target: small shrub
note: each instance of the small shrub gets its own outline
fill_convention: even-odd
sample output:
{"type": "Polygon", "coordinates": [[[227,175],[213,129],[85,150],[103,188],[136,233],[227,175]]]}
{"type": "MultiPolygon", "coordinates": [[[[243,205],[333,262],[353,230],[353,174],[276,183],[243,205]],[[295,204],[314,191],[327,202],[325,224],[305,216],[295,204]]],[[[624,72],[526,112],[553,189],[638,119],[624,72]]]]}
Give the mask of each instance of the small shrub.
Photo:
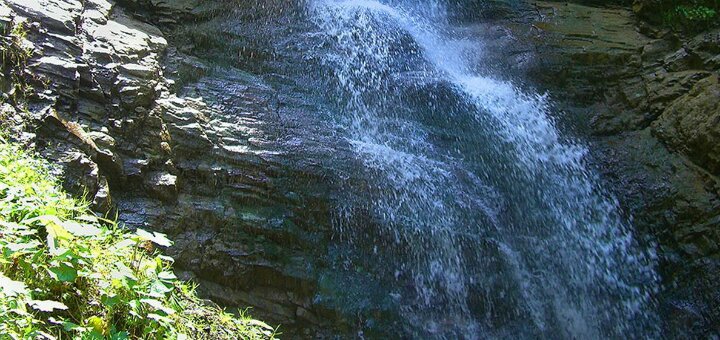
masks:
{"type": "Polygon", "coordinates": [[[716,10],[708,7],[695,5],[688,6],[680,5],[664,13],[664,20],[666,24],[677,30],[700,31],[711,27],[715,24],[718,17],[716,10]]]}
{"type": "Polygon", "coordinates": [[[667,26],[677,31],[685,31],[693,33],[705,30],[711,28],[720,24],[720,17],[717,12],[720,12],[720,0],[635,0],[633,7],[636,13],[643,19],[655,24],[667,26]]]}
{"type": "Polygon", "coordinates": [[[273,330],[261,322],[250,319],[243,315],[234,316],[200,300],[194,293],[194,286],[177,279],[172,270],[172,260],[158,252],[157,246],[168,246],[172,243],[162,234],[138,230],[132,233],[117,227],[115,222],[94,215],[85,204],[69,197],[59,189],[58,182],[49,175],[48,164],[30,155],[21,148],[0,138],[0,338],[7,339],[263,339],[275,337],[273,330]]]}

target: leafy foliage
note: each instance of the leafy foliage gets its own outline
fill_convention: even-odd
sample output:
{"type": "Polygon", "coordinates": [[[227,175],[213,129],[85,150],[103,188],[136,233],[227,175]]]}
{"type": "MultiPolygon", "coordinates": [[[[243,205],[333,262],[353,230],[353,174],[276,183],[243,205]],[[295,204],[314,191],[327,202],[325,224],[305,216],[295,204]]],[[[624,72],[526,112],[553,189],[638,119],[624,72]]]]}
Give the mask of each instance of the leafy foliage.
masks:
{"type": "Polygon", "coordinates": [[[720,15],[717,14],[720,10],[720,0],[636,0],[634,6],[639,15],[649,21],[667,26],[677,31],[698,32],[720,25],[720,15]]]}
{"type": "Polygon", "coordinates": [[[717,12],[715,9],[699,5],[693,5],[689,6],[683,5],[679,5],[670,10],[665,12],[664,16],[664,20],[666,24],[676,29],[682,30],[697,31],[711,27],[718,18],[717,12]]]}
{"type": "Polygon", "coordinates": [[[32,156],[18,146],[0,139],[0,333],[3,339],[188,339],[265,339],[274,337],[274,331],[263,323],[243,316],[237,317],[197,298],[192,285],[178,280],[171,269],[172,259],[159,253],[154,246],[168,246],[172,243],[162,234],[139,230],[133,234],[118,228],[115,222],[95,216],[86,206],[63,193],[49,173],[47,164],[32,156]]]}

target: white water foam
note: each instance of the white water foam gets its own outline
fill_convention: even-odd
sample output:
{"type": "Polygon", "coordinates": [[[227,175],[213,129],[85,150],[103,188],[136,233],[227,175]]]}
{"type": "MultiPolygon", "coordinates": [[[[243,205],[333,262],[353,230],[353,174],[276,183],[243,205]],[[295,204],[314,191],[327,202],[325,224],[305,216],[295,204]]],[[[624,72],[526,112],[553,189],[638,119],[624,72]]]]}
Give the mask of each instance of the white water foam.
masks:
{"type": "Polygon", "coordinates": [[[616,202],[602,192],[595,177],[582,165],[588,149],[581,144],[563,141],[549,114],[548,97],[521,91],[510,82],[473,73],[472,56],[480,54],[477,44],[451,35],[440,4],[414,4],[401,1],[385,2],[370,0],[316,0],[310,4],[316,23],[333,46],[324,58],[343,94],[340,124],[364,165],[377,177],[370,210],[376,214],[386,233],[393,235],[396,244],[409,244],[411,249],[401,269],[409,271],[417,297],[404,302],[405,318],[436,337],[490,337],[514,334],[596,338],[629,334],[654,334],[651,293],[657,288],[653,253],[639,248],[627,225],[618,217],[616,202]],[[414,120],[397,102],[394,79],[402,78],[403,59],[417,56],[424,62],[412,73],[418,78],[450,84],[459,97],[472,105],[460,113],[472,116],[479,132],[493,136],[493,144],[474,146],[485,149],[488,169],[504,173],[479,176],[459,156],[444,151],[434,143],[430,129],[414,120]],[[468,301],[484,288],[486,316],[483,320],[468,301]],[[482,278],[482,270],[494,268],[489,262],[502,263],[498,278],[482,278]],[[490,245],[469,250],[473,242],[485,242],[490,245]],[[531,318],[531,326],[521,324],[522,314],[531,318]],[[505,289],[517,293],[512,299],[503,296],[505,289]]]}

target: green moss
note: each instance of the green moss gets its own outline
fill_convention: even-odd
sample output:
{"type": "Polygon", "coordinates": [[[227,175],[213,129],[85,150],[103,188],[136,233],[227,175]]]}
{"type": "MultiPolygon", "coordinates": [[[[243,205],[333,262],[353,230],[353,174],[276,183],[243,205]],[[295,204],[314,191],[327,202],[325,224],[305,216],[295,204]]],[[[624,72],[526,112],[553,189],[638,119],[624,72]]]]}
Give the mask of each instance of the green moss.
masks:
{"type": "Polygon", "coordinates": [[[232,315],[197,298],[192,285],[177,279],[171,268],[172,260],[156,251],[156,246],[169,246],[170,242],[163,234],[140,231],[133,233],[118,228],[115,222],[95,216],[83,203],[71,198],[59,189],[57,180],[50,176],[47,163],[31,155],[20,147],[0,139],[0,334],[2,339],[69,339],[262,339],[274,337],[274,331],[266,325],[242,315],[232,315]]]}

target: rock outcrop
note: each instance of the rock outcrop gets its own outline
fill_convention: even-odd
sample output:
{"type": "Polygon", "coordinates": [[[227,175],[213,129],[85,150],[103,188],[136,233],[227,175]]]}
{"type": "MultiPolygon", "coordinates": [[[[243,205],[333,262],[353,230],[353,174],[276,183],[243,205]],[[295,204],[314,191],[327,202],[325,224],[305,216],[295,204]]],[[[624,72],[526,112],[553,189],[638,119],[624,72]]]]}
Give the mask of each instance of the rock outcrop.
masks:
{"type": "Polygon", "coordinates": [[[710,74],[695,83],[691,90],[670,103],[652,125],[653,132],[671,148],[687,156],[696,164],[716,176],[720,173],[720,87],[718,83],[718,74],[710,74]]]}
{"type": "Polygon", "coordinates": [[[638,32],[632,12],[621,8],[590,7],[572,3],[536,2],[537,19],[531,24],[530,35],[535,42],[537,63],[531,70],[531,74],[542,84],[552,85],[575,101],[590,101],[603,95],[604,83],[611,79],[616,79],[641,66],[642,62],[640,52],[651,39],[638,32]]]}
{"type": "Polygon", "coordinates": [[[322,253],[327,239],[328,213],[323,198],[296,194],[298,184],[312,188],[324,185],[322,176],[280,165],[297,160],[283,158],[275,146],[285,138],[292,138],[292,116],[279,110],[278,94],[261,79],[230,66],[214,78],[202,78],[211,67],[189,52],[197,42],[185,41],[188,26],[224,9],[209,4],[200,11],[196,1],[126,1],[120,4],[107,0],[41,0],[35,1],[1,0],[0,13],[3,23],[21,25],[28,31],[24,43],[30,52],[28,81],[34,88],[26,109],[3,103],[2,114],[26,126],[15,138],[33,145],[56,163],[67,188],[76,195],[83,196],[100,212],[116,214],[127,228],[143,227],[166,233],[176,242],[168,251],[186,276],[201,282],[201,293],[231,307],[253,307],[252,315],[281,325],[292,334],[317,334],[321,328],[331,333],[349,323],[332,309],[315,301],[318,277],[322,272],[322,253]],[[174,31],[185,44],[179,49],[167,41],[174,31]]]}
{"type": "Polygon", "coordinates": [[[673,337],[717,335],[720,324],[720,292],[718,265],[720,254],[720,207],[719,156],[720,89],[718,83],[720,48],[720,30],[715,29],[692,36],[686,36],[638,20],[630,7],[594,7],[572,3],[538,2],[535,7],[536,16],[523,22],[533,29],[514,27],[516,36],[534,45],[533,60],[524,71],[535,80],[533,84],[549,92],[565,115],[558,117],[562,123],[575,128],[579,134],[589,133],[592,137],[594,160],[636,225],[638,235],[649,234],[658,244],[664,290],[659,296],[666,336],[673,337]]]}

